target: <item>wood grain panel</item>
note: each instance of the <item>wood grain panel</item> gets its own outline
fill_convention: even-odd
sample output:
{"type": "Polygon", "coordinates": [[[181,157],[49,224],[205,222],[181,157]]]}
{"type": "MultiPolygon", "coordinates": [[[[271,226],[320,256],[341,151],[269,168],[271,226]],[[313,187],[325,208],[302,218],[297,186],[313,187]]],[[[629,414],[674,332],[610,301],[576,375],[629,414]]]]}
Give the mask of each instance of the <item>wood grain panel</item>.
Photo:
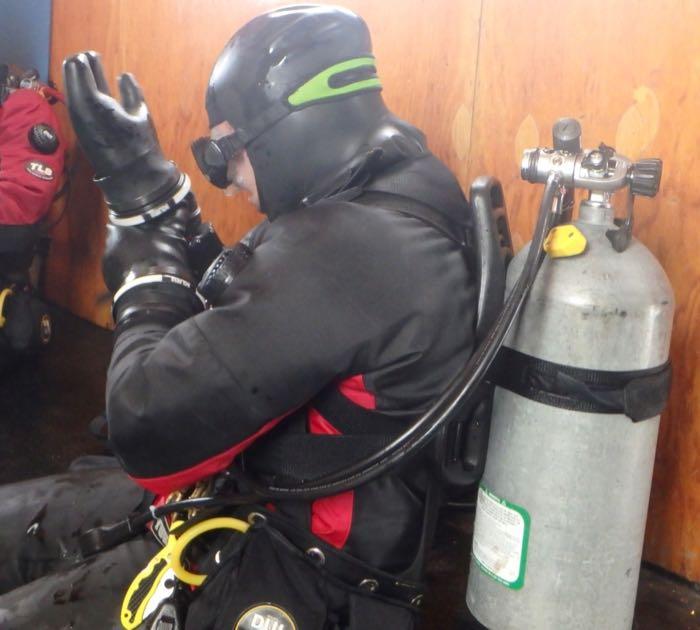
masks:
{"type": "Polygon", "coordinates": [[[516,243],[521,246],[529,238],[542,188],[519,180],[519,157],[526,146],[551,145],[551,125],[559,116],[575,116],[582,121],[585,145],[592,146],[603,140],[633,158],[659,156],[665,161],[661,192],[654,200],[638,199],[635,233],[661,261],[674,287],[677,303],[672,349],[674,380],[670,404],[662,422],[647,530],[646,559],[691,579],[700,581],[700,254],[700,181],[697,177],[700,128],[700,41],[697,37],[700,9],[698,2],[659,1],[635,3],[633,20],[630,2],[606,2],[604,9],[584,0],[557,3],[540,0],[491,0],[483,4],[475,112],[467,179],[483,173],[495,174],[503,181],[516,243]]]}
{"type": "MultiPolygon", "coordinates": [[[[211,0],[205,3],[192,0],[55,0],[51,66],[54,79],[61,80],[61,62],[68,54],[92,48],[102,53],[107,76],[111,81],[119,72],[132,71],[141,83],[159,133],[164,152],[190,175],[205,219],[214,222],[224,242],[234,242],[261,219],[261,215],[240,196],[230,199],[206,182],[197,169],[189,149],[190,141],[207,132],[204,93],[212,65],[229,37],[252,16],[289,2],[211,0]]],[[[425,130],[435,151],[465,177],[478,39],[479,2],[405,0],[397,20],[396,3],[353,0],[344,4],[364,16],[371,29],[386,101],[398,114],[425,130]]],[[[106,327],[110,321],[107,303],[98,299],[105,292],[98,266],[103,244],[102,229],[107,216],[93,184],[89,183],[89,168],[81,161],[67,220],[55,230],[53,250],[49,262],[50,297],[80,315],[106,327]]]]}

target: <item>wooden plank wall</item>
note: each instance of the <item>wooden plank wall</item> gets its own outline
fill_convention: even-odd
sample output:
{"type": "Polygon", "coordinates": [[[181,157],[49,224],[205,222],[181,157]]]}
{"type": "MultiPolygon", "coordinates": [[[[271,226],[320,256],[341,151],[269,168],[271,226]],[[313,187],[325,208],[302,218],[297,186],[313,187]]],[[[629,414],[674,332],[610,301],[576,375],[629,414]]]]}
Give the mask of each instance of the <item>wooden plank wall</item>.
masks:
{"type": "MultiPolygon", "coordinates": [[[[674,382],[670,406],[663,419],[647,531],[646,559],[688,578],[700,582],[700,252],[700,179],[696,175],[700,152],[700,41],[697,37],[700,3],[689,0],[611,0],[601,7],[584,0],[374,0],[339,0],[365,17],[372,31],[386,101],[398,113],[426,131],[433,150],[449,164],[465,187],[477,174],[496,174],[504,185],[517,247],[528,240],[541,188],[519,181],[519,159],[523,148],[551,144],[551,123],[563,114],[580,118],[587,146],[606,140],[631,157],[660,156],[665,164],[661,193],[654,199],[637,201],[636,235],[660,258],[676,291],[677,309],[673,342],[674,382]]],[[[199,176],[188,148],[190,141],[206,131],[203,94],[212,64],[227,38],[251,16],[289,2],[250,0],[54,0],[51,67],[54,79],[60,79],[60,61],[70,53],[91,48],[102,52],[108,77],[128,69],[140,79],[166,153],[190,174],[206,219],[213,220],[225,241],[234,241],[261,218],[242,198],[227,199],[199,176]]],[[[73,152],[77,165],[76,185],[65,220],[56,229],[48,273],[49,297],[82,316],[107,327],[109,314],[99,270],[105,212],[78,151],[73,152]]]]}

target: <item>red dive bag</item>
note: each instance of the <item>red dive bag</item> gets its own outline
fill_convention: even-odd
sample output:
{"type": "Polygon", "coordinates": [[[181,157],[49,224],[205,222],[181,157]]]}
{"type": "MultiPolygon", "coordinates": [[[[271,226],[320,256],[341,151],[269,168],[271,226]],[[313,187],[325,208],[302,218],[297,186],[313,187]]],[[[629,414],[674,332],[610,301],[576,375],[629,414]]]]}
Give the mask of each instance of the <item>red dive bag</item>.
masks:
{"type": "Polygon", "coordinates": [[[35,224],[47,214],[59,186],[64,165],[65,149],[59,130],[58,120],[51,106],[41,94],[32,89],[18,89],[11,94],[0,107],[0,226],[35,224]]]}

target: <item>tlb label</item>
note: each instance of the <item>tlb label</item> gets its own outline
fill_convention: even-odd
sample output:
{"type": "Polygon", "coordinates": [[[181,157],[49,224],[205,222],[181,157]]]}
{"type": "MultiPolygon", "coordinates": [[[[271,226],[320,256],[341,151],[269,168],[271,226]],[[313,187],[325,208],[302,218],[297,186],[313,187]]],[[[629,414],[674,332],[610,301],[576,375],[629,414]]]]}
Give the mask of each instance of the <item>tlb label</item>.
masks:
{"type": "Polygon", "coordinates": [[[530,516],[525,509],[497,496],[484,487],[480,486],[477,499],[472,551],[474,559],[481,570],[500,583],[512,589],[521,589],[524,583],[530,525],[530,516]]]}

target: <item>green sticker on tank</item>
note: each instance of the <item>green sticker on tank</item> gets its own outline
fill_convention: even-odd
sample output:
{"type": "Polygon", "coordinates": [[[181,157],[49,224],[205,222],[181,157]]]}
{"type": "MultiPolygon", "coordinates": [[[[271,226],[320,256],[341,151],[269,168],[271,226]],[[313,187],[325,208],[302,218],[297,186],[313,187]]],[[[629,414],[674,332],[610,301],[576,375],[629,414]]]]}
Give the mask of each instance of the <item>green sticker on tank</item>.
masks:
{"type": "Polygon", "coordinates": [[[499,497],[481,484],[478,493],[473,540],[472,553],[476,563],[483,572],[508,588],[519,589],[523,587],[525,576],[530,526],[530,515],[524,508],[499,497]]]}

